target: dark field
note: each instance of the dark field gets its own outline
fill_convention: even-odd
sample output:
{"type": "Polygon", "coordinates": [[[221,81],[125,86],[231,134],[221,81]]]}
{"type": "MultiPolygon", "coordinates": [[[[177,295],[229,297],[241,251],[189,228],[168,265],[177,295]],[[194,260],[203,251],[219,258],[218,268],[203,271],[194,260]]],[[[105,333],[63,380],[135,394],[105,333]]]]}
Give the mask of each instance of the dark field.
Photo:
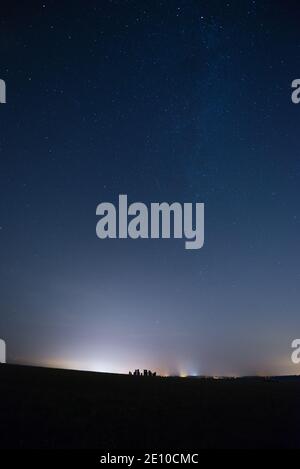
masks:
{"type": "Polygon", "coordinates": [[[300,383],[298,379],[267,380],[260,379],[222,380],[181,379],[173,378],[148,378],[0,365],[0,448],[68,448],[117,449],[182,450],[208,448],[300,448],[300,383]]]}

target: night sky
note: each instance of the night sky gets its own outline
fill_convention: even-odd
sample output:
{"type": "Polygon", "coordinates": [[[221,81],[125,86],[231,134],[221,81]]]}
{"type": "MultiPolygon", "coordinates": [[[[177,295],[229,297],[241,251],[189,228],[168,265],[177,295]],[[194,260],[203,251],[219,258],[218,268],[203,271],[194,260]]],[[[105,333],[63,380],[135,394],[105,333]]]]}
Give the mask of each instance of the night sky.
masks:
{"type": "Polygon", "coordinates": [[[291,81],[300,77],[299,1],[154,0],[150,1],[100,0],[61,2],[54,1],[0,2],[0,76],[7,84],[7,104],[0,106],[0,259],[0,337],[6,340],[9,362],[126,373],[135,368],[150,368],[164,374],[204,374],[221,375],[299,373],[299,368],[291,363],[291,341],[300,336],[299,253],[300,215],[300,162],[299,139],[300,107],[291,102],[291,81]],[[101,240],[96,237],[96,206],[103,201],[117,203],[119,194],[128,194],[129,202],[205,202],[205,246],[199,250],[185,250],[183,240],[101,240]]]}

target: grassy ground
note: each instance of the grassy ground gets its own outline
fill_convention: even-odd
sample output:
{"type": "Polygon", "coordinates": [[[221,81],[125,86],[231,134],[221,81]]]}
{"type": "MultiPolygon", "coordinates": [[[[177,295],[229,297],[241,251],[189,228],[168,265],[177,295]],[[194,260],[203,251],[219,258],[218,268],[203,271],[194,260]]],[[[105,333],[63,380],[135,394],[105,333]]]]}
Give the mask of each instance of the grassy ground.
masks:
{"type": "Polygon", "coordinates": [[[162,378],[148,378],[2,365],[0,371],[0,448],[72,448],[117,449],[182,450],[206,448],[300,448],[300,380],[273,380],[269,381],[256,379],[226,380],[213,380],[162,378]]]}

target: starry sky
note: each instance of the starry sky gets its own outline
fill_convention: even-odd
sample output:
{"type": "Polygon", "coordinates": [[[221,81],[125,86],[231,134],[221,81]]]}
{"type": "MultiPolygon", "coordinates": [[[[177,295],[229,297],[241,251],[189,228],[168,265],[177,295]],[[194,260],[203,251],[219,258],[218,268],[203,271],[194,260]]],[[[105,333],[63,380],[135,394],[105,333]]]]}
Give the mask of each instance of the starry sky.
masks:
{"type": "Polygon", "coordinates": [[[212,0],[150,1],[119,0],[27,1],[1,2],[0,31],[0,78],[7,82],[7,104],[0,106],[0,257],[0,336],[7,341],[9,362],[125,373],[134,368],[152,368],[163,374],[196,374],[227,375],[299,373],[299,368],[291,363],[291,341],[300,336],[299,257],[300,154],[298,137],[300,107],[291,103],[291,82],[300,75],[299,3],[292,0],[230,1],[212,0]],[[197,251],[185,251],[183,240],[99,240],[96,236],[96,206],[103,201],[117,203],[118,194],[128,194],[129,201],[205,202],[205,247],[197,251]]]}

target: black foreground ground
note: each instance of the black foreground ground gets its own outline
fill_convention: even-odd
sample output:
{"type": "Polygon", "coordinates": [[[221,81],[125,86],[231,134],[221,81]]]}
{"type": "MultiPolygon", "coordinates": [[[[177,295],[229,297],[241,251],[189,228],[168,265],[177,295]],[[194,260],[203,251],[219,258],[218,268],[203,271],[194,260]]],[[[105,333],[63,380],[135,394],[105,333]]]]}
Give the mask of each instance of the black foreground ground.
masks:
{"type": "Polygon", "coordinates": [[[0,448],[86,448],[111,450],[115,449],[182,450],[210,448],[300,448],[300,380],[296,378],[217,380],[137,377],[3,365],[0,366],[0,448]]]}

